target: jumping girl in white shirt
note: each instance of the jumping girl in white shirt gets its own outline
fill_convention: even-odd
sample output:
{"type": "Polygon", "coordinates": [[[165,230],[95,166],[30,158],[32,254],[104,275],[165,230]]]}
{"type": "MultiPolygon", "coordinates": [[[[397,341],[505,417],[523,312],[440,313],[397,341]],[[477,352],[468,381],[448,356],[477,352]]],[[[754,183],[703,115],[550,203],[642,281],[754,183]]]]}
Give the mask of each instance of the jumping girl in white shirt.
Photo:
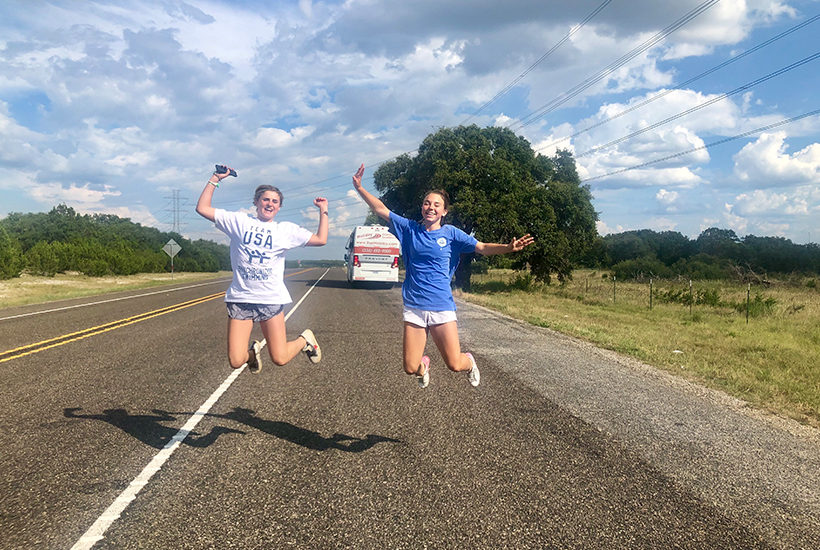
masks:
{"type": "Polygon", "coordinates": [[[275,365],[285,365],[302,350],[314,364],[321,360],[321,350],[312,331],[306,328],[296,340],[287,341],[283,309],[292,300],[284,283],[284,252],[300,246],[324,246],[328,236],[328,201],[324,198],[316,198],[313,202],[319,210],[319,226],[317,232],[313,233],[291,222],[275,222],[274,218],[282,206],[283,196],[277,188],[269,185],[261,185],[256,189],[253,202],[256,208],[256,215],[219,209],[211,206],[213,195],[221,180],[236,173],[228,167],[226,172],[213,174],[200,195],[196,208],[197,213],[215,223],[216,227],[230,237],[230,253],[233,277],[225,297],[229,317],[227,331],[229,363],[233,369],[247,364],[249,372],[258,373],[261,369],[261,343],[256,341],[248,348],[254,322],[259,322],[268,346],[270,356],[275,365]]]}

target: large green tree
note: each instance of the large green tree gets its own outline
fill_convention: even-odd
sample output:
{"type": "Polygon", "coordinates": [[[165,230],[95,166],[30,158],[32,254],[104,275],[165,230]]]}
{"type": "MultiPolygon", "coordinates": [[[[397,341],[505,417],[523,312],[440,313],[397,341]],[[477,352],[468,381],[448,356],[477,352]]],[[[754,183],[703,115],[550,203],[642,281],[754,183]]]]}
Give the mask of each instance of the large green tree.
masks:
{"type": "MultiPolygon", "coordinates": [[[[574,262],[586,252],[597,235],[595,225],[597,215],[592,206],[590,188],[580,183],[571,154],[562,150],[552,158],[536,154],[526,140],[507,129],[494,127],[482,128],[472,125],[441,129],[425,138],[415,156],[403,155],[382,165],[374,174],[374,183],[388,208],[411,219],[419,219],[422,197],[431,189],[443,189],[450,195],[452,202],[446,222],[455,225],[483,242],[507,242],[528,232],[534,236],[535,244],[509,258],[514,268],[523,269],[528,267],[538,280],[549,281],[553,274],[561,281],[570,276],[574,262]]],[[[457,286],[469,287],[469,261],[463,260],[455,279],[457,286]]]]}

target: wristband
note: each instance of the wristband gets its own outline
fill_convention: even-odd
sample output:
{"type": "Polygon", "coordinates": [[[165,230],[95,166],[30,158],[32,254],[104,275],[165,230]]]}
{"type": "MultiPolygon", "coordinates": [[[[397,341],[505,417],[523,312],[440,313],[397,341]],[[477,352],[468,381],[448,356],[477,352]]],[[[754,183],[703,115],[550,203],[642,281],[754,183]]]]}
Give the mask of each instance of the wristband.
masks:
{"type": "Polygon", "coordinates": [[[209,179],[208,182],[209,184],[213,185],[213,186],[218,188],[219,186],[219,182],[214,182],[209,179]]]}
{"type": "Polygon", "coordinates": [[[329,215],[328,211],[324,211],[320,213],[320,215],[325,214],[323,215],[328,215],[329,217],[329,215]]]}

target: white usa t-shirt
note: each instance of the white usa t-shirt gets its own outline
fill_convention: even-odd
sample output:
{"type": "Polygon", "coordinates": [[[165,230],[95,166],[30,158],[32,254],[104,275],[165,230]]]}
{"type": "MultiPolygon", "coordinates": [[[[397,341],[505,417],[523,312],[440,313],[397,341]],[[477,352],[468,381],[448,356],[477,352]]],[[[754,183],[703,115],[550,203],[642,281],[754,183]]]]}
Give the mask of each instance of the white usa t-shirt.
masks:
{"type": "Polygon", "coordinates": [[[225,301],[232,302],[266,304],[286,304],[292,301],[283,280],[285,260],[284,254],[287,250],[305,245],[312,236],[312,232],[291,222],[262,222],[251,214],[215,209],[214,219],[216,227],[230,237],[230,255],[233,272],[233,278],[230,286],[226,292],[225,301]]]}

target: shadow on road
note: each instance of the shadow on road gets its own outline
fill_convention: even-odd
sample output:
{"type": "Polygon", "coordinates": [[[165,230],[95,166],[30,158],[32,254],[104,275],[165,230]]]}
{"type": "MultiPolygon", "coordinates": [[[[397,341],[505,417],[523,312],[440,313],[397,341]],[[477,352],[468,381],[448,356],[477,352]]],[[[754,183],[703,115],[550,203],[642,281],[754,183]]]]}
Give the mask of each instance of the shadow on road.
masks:
{"type": "Polygon", "coordinates": [[[231,412],[224,414],[212,414],[208,416],[232,420],[282,439],[309,449],[320,451],[335,449],[342,451],[359,453],[367,450],[381,442],[400,442],[400,440],[372,434],[368,434],[362,438],[336,433],[329,437],[323,437],[319,433],[299,427],[287,422],[267,420],[259,417],[253,410],[239,407],[235,407],[231,412]]]}
{"type": "MultiPolygon", "coordinates": [[[[177,418],[169,412],[153,408],[154,415],[138,414],[131,414],[126,410],[121,408],[104,410],[101,414],[77,414],[82,408],[64,408],[64,417],[69,418],[100,420],[118,428],[146,444],[157,449],[162,449],[178,432],[180,428],[162,425],[162,422],[176,422],[177,418]]],[[[202,448],[210,446],[221,434],[232,433],[244,434],[246,432],[220,426],[214,426],[208,434],[202,435],[195,431],[191,432],[182,443],[192,447],[202,448]]]]}
{"type": "MultiPolygon", "coordinates": [[[[368,434],[362,438],[336,433],[329,437],[323,437],[319,433],[305,429],[287,422],[267,420],[259,417],[253,410],[239,407],[235,407],[231,412],[224,414],[207,413],[206,416],[234,421],[311,450],[324,451],[331,449],[357,453],[365,451],[382,442],[400,442],[400,440],[373,434],[368,434]]],[[[153,414],[131,414],[125,409],[106,409],[100,414],[77,414],[82,408],[64,408],[64,417],[69,418],[99,420],[116,427],[149,446],[161,449],[178,433],[179,428],[164,425],[163,422],[178,422],[177,416],[189,417],[192,413],[169,412],[157,409],[152,410],[153,414]]],[[[206,435],[193,431],[183,440],[183,444],[193,447],[202,448],[210,446],[220,435],[229,433],[246,434],[245,431],[215,425],[206,435]]]]}

